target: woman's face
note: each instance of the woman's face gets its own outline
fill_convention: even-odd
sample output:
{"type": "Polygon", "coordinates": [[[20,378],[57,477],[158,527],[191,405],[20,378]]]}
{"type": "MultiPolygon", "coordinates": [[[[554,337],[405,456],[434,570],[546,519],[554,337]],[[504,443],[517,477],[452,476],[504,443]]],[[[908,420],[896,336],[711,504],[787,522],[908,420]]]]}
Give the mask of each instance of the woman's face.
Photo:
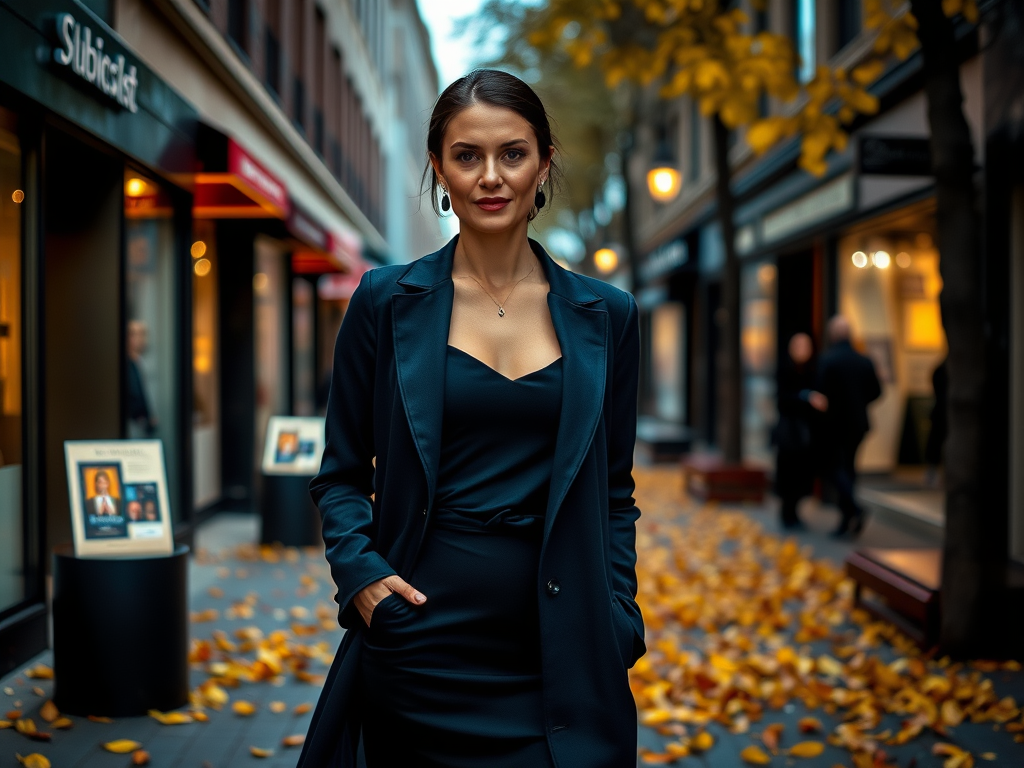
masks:
{"type": "Polygon", "coordinates": [[[94,481],[94,485],[96,494],[102,496],[107,495],[109,490],[109,482],[105,475],[97,475],[94,481]]]}
{"type": "Polygon", "coordinates": [[[443,137],[440,157],[431,156],[431,161],[443,187],[447,190],[453,211],[460,221],[460,226],[484,233],[497,233],[513,229],[525,222],[532,209],[539,184],[547,179],[552,148],[545,146],[543,158],[533,128],[525,119],[510,109],[477,103],[461,111],[451,120],[443,137]]]}
{"type": "Polygon", "coordinates": [[[806,333],[797,333],[791,339],[789,343],[789,355],[794,362],[801,365],[807,362],[811,357],[813,353],[813,344],[811,338],[806,333]]]}

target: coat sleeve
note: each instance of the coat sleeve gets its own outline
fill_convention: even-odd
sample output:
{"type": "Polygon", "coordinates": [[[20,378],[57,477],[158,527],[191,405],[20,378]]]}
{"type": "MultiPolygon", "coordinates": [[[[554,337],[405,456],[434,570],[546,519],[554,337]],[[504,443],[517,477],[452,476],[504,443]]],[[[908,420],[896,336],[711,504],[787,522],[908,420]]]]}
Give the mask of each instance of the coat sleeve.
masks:
{"type": "Polygon", "coordinates": [[[374,441],[373,408],[376,359],[376,324],[373,310],[371,272],[365,272],[352,296],[336,341],[332,377],[326,417],[326,444],[320,471],[310,484],[311,495],[320,511],[327,559],[337,588],[336,600],[340,606],[339,621],[343,627],[358,626],[362,619],[352,603],[353,597],[367,585],[396,573],[375,549],[371,495],[374,491],[374,441]]]}
{"type": "Polygon", "coordinates": [[[646,652],[642,614],[635,600],[637,591],[636,560],[636,521],[640,514],[633,497],[635,486],[632,471],[637,422],[639,359],[639,323],[637,306],[632,296],[628,294],[628,305],[626,321],[615,349],[612,389],[612,409],[609,448],[609,504],[611,547],[612,585],[614,596],[621,606],[634,629],[633,651],[630,665],[646,652]]]}

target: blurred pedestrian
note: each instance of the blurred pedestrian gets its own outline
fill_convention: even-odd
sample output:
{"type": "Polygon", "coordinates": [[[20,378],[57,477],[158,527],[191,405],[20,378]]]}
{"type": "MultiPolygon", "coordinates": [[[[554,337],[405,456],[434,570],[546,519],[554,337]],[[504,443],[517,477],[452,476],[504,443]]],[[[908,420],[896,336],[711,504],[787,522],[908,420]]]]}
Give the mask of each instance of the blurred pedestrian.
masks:
{"type": "Polygon", "coordinates": [[[944,358],[940,364],[934,369],[932,376],[934,403],[930,417],[930,429],[925,448],[925,458],[926,466],[925,485],[934,488],[939,486],[939,471],[943,461],[943,450],[948,430],[948,358],[944,358]]]}
{"type": "Polygon", "coordinates": [[[780,523],[785,530],[804,528],[797,511],[798,501],[812,493],[816,471],[814,440],[815,416],[828,410],[828,399],[815,389],[817,377],[814,358],[814,346],[811,337],[804,332],[792,335],[788,345],[788,355],[779,372],[777,387],[777,404],[779,415],[775,436],[777,451],[775,477],[775,491],[781,500],[780,523]]]}
{"type": "Polygon", "coordinates": [[[528,235],[528,224],[547,203],[545,184],[557,169],[548,118],[538,96],[521,79],[495,70],[477,70],[449,86],[436,102],[428,127],[429,180],[436,208],[457,215],[460,233],[441,250],[405,265],[367,271],[353,294],[338,337],[326,419],[327,445],[311,493],[323,517],[323,533],[345,633],[299,758],[299,767],[353,766],[361,733],[367,767],[418,766],[550,767],[557,765],[620,766],[636,763],[637,723],[627,671],[645,650],[637,590],[632,460],[636,429],[639,338],[637,305],[630,295],[598,280],[563,270],[528,235]]]}
{"type": "Polygon", "coordinates": [[[126,389],[127,405],[127,415],[129,427],[129,437],[134,439],[151,437],[156,433],[157,420],[151,412],[141,365],[143,355],[148,347],[148,329],[146,323],[140,320],[130,320],[127,325],[126,349],[127,353],[127,385],[126,389]]]}
{"type": "Polygon", "coordinates": [[[817,389],[827,398],[828,406],[823,419],[822,444],[825,475],[836,490],[841,520],[833,535],[857,534],[863,529],[864,513],[854,498],[856,481],[855,460],[859,446],[870,427],[866,407],[881,395],[881,387],[872,361],[855,350],[850,341],[850,325],[845,317],[838,315],[830,320],[828,326],[829,349],[822,356],[819,368],[817,389]]]}

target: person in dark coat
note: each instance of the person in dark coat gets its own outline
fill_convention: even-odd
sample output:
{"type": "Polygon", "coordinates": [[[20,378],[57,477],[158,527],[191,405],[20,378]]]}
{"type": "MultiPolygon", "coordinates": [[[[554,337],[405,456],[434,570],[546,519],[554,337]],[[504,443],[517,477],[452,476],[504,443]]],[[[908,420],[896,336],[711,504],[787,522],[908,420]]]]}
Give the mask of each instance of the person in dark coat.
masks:
{"type": "Polygon", "coordinates": [[[798,501],[812,493],[816,471],[816,462],[814,448],[815,415],[828,409],[827,397],[814,389],[816,382],[813,341],[807,333],[797,333],[792,336],[788,345],[788,356],[780,368],[777,386],[777,404],[779,419],[775,434],[777,451],[775,477],[775,492],[781,500],[780,523],[785,530],[804,528],[797,511],[798,501]]]}
{"type": "Polygon", "coordinates": [[[410,264],[376,268],[361,276],[338,335],[326,420],[327,441],[320,472],[309,488],[322,516],[322,530],[345,633],[313,715],[298,767],[355,766],[361,741],[368,768],[399,766],[502,766],[614,768],[636,764],[637,722],[627,671],[645,651],[643,621],[637,602],[633,452],[636,432],[639,355],[638,309],[632,296],[602,281],[563,270],[527,234],[527,223],[547,201],[541,191],[552,169],[553,142],[544,109],[528,85],[506,73],[480,69],[448,86],[435,107],[428,134],[433,192],[460,218],[460,233],[441,249],[410,264]]]}
{"type": "Polygon", "coordinates": [[[857,534],[863,529],[864,515],[854,496],[856,478],[855,461],[857,451],[870,426],[866,407],[881,395],[881,387],[872,360],[854,350],[850,342],[850,324],[844,316],[834,316],[828,326],[829,348],[820,360],[817,389],[828,399],[828,408],[823,418],[822,445],[827,477],[836,489],[841,520],[833,535],[857,534]]]}

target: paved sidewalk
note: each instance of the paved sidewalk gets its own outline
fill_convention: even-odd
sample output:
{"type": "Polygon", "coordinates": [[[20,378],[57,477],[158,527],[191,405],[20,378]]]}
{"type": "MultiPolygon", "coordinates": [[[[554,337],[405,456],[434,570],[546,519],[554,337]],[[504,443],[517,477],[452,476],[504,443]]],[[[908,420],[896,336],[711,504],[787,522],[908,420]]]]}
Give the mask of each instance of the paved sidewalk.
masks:
{"type": "MultiPolygon", "coordinates": [[[[217,685],[229,698],[219,711],[205,702],[202,711],[209,721],[166,726],[149,717],[123,718],[107,724],[73,716],[70,730],[54,730],[40,717],[39,708],[49,699],[53,681],[27,678],[23,670],[52,663],[49,651],[0,681],[0,716],[17,706],[41,730],[53,733],[49,743],[31,741],[11,728],[0,731],[0,768],[17,765],[14,754],[40,753],[48,758],[54,768],[127,768],[131,755],[107,753],[100,744],[120,738],[140,742],[155,768],[182,766],[189,768],[294,767],[300,747],[283,747],[285,737],[304,735],[326,671],[343,634],[336,621],[333,585],[321,550],[259,549],[249,543],[258,538],[258,520],[245,514],[215,517],[197,536],[197,553],[190,566],[191,611],[195,620],[191,623],[194,656],[208,653],[223,681],[238,678],[237,686],[217,685]],[[251,702],[255,712],[245,717],[231,708],[237,702],[251,702]],[[235,643],[236,651],[220,651],[212,637],[221,631],[224,649],[235,643]],[[269,668],[254,664],[260,642],[269,668]],[[274,750],[266,759],[252,755],[250,748],[274,750]],[[282,712],[271,711],[271,702],[283,702],[282,712]],[[258,647],[243,652],[245,641],[240,634],[258,647]],[[274,674],[275,661],[281,664],[280,674],[274,674]],[[248,682],[246,677],[263,677],[259,682],[248,682]]],[[[192,663],[191,686],[194,691],[213,676],[208,663],[192,663]]]]}

